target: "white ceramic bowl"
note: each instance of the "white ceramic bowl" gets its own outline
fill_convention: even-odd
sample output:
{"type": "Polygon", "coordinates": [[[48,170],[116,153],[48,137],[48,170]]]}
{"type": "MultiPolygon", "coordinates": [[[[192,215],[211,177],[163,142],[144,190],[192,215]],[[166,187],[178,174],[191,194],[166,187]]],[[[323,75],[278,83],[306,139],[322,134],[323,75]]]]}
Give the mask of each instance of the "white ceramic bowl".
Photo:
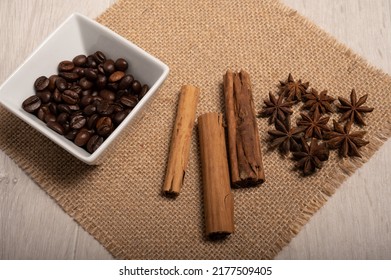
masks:
{"type": "Polygon", "coordinates": [[[168,75],[169,69],[167,65],[109,29],[90,19],[80,14],[72,14],[67,20],[58,27],[0,87],[0,102],[4,107],[80,160],[88,164],[99,164],[102,160],[109,147],[113,148],[120,135],[127,131],[131,125],[142,113],[168,75]],[[92,155],[49,128],[35,116],[22,110],[22,104],[25,99],[35,93],[33,86],[34,82],[38,77],[43,75],[48,77],[53,74],[57,73],[58,62],[65,60],[70,60],[78,54],[92,54],[98,50],[102,51],[107,57],[114,59],[122,57],[130,63],[127,72],[131,74],[143,84],[147,84],[151,88],[132,111],[92,155]]]}

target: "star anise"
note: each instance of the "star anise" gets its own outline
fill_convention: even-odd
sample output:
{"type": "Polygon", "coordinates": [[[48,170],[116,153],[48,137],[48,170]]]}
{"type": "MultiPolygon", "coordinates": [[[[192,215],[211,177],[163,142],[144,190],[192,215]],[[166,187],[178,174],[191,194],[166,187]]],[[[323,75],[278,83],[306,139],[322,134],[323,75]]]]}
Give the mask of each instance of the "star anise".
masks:
{"type": "Polygon", "coordinates": [[[303,175],[306,176],[311,174],[322,167],[322,161],[328,160],[329,156],[329,151],[325,143],[318,144],[318,140],[316,138],[312,138],[309,146],[306,141],[303,137],[302,139],[302,150],[299,152],[292,152],[293,159],[297,161],[296,167],[303,170],[303,175]]]}
{"type": "Polygon", "coordinates": [[[297,121],[297,125],[305,130],[305,137],[308,138],[315,137],[319,139],[322,139],[325,131],[329,131],[330,130],[327,124],[330,118],[329,116],[319,117],[321,116],[318,110],[315,110],[314,114],[311,116],[309,116],[303,113],[300,113],[301,117],[301,120],[297,121]]]}
{"type": "Polygon", "coordinates": [[[309,83],[308,82],[304,83],[299,79],[299,80],[295,82],[291,74],[292,73],[289,73],[288,78],[284,83],[284,81],[280,81],[279,90],[280,88],[280,95],[287,97],[287,101],[292,101],[296,100],[300,101],[302,100],[302,96],[306,94],[306,91],[309,85],[309,83]]]}
{"type": "Polygon", "coordinates": [[[329,148],[334,149],[339,149],[339,152],[342,157],[352,156],[361,157],[359,150],[359,148],[368,144],[369,142],[362,139],[366,132],[367,131],[360,131],[350,132],[352,123],[347,122],[344,127],[334,120],[333,122],[334,126],[334,130],[326,133],[325,138],[329,140],[325,141],[329,148]]]}
{"type": "Polygon", "coordinates": [[[365,106],[361,106],[366,102],[368,95],[369,94],[367,94],[363,96],[357,101],[357,96],[355,90],[356,89],[352,89],[350,97],[350,102],[346,99],[342,97],[338,97],[338,101],[341,103],[336,105],[338,109],[344,113],[341,117],[339,121],[341,122],[347,120],[352,123],[355,122],[360,125],[366,125],[366,124],[363,118],[363,113],[366,113],[371,112],[375,109],[370,107],[365,106]]]}
{"type": "Polygon", "coordinates": [[[269,93],[269,100],[264,100],[264,104],[265,104],[264,108],[257,115],[261,117],[265,117],[269,116],[269,124],[271,124],[275,122],[277,118],[281,120],[285,120],[285,118],[289,115],[293,113],[292,109],[291,108],[294,103],[294,102],[283,101],[283,96],[279,96],[278,99],[270,92],[269,93]]]}
{"type": "Polygon", "coordinates": [[[303,129],[298,127],[292,128],[291,127],[290,117],[288,117],[283,121],[278,120],[280,119],[276,119],[275,124],[275,130],[269,130],[268,133],[271,137],[272,140],[270,144],[271,148],[279,147],[280,152],[285,155],[290,151],[300,151],[300,146],[299,142],[303,131],[303,129]]]}
{"type": "Polygon", "coordinates": [[[309,109],[310,112],[315,112],[317,109],[320,113],[324,114],[328,112],[332,112],[334,111],[331,105],[334,101],[335,99],[332,97],[327,95],[327,90],[321,91],[323,92],[318,93],[318,91],[312,88],[310,92],[302,97],[306,100],[303,108],[305,109],[309,109]]]}

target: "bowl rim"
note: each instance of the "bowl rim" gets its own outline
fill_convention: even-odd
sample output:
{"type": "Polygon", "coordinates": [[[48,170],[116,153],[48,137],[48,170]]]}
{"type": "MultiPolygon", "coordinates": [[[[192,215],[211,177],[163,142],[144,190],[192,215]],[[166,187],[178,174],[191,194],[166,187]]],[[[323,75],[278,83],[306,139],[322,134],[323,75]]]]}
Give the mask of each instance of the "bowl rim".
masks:
{"type": "MultiPolygon", "coordinates": [[[[74,21],[81,25],[83,21],[86,23],[92,25],[101,32],[108,34],[125,45],[133,49],[138,53],[152,62],[162,69],[162,73],[153,85],[151,85],[147,95],[150,97],[144,99],[150,99],[156,92],[166,79],[169,73],[169,67],[159,59],[154,56],[130,41],[121,36],[112,30],[96,21],[76,12],[71,14],[53,31],[34,50],[13,72],[0,86],[0,93],[7,83],[52,39],[55,35],[60,30],[66,25],[74,21]]],[[[98,164],[98,161],[113,141],[118,137],[120,132],[128,125],[131,120],[141,113],[138,108],[134,113],[130,113],[124,120],[103,143],[95,152],[91,154],[87,152],[84,154],[77,150],[82,148],[75,145],[64,145],[65,137],[47,128],[42,128],[38,125],[36,120],[27,116],[23,113],[14,109],[0,98],[0,103],[4,108],[35,129],[72,155],[83,162],[92,165],[98,164]]],[[[143,107],[148,100],[142,99],[136,108],[143,107]]]]}

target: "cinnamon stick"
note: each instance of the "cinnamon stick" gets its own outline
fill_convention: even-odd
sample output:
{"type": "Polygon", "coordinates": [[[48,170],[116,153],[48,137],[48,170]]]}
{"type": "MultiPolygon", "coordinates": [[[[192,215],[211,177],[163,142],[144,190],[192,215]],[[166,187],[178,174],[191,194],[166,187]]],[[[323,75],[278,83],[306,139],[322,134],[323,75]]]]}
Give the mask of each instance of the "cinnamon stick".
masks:
{"type": "Polygon", "coordinates": [[[244,187],[257,185],[263,183],[265,179],[260,145],[259,134],[256,121],[255,111],[249,74],[242,69],[239,73],[228,70],[224,76],[224,87],[225,107],[228,131],[228,148],[232,185],[238,187],[244,187]]]}
{"type": "Polygon", "coordinates": [[[176,118],[172,135],[167,167],[165,178],[162,190],[164,195],[171,196],[175,196],[179,195],[183,182],[189,158],[191,136],[195,120],[196,109],[200,92],[199,88],[191,85],[183,85],[179,95],[179,101],[176,118]]]}
{"type": "Polygon", "coordinates": [[[218,238],[226,236],[234,232],[233,205],[233,197],[231,193],[228,163],[225,140],[225,133],[222,121],[222,115],[217,113],[207,113],[198,117],[198,124],[200,147],[203,186],[205,219],[207,236],[214,238],[218,238]]]}

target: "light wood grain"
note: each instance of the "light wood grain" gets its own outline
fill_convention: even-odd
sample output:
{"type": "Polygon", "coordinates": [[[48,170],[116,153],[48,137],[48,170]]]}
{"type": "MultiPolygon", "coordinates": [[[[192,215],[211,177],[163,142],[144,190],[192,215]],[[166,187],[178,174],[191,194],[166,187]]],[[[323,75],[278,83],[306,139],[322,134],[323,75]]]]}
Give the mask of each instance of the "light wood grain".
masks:
{"type": "MultiPolygon", "coordinates": [[[[317,212],[292,242],[279,253],[277,259],[391,259],[391,174],[391,139],[366,164],[350,177],[322,209],[317,212]]],[[[112,256],[95,240],[79,226],[6,155],[0,150],[0,259],[108,259],[112,256]]],[[[316,1],[306,0],[282,0],[289,6],[295,9],[369,61],[373,65],[391,74],[391,1],[351,0],[347,1],[329,0],[316,1]]],[[[0,41],[3,45],[0,49],[0,84],[4,81],[47,36],[72,12],[79,12],[93,18],[105,10],[115,0],[72,0],[68,1],[52,0],[36,0],[32,1],[14,0],[0,0],[0,41]]]]}
{"type": "MultiPolygon", "coordinates": [[[[94,239],[75,222],[7,156],[0,150],[0,259],[111,259],[111,255],[94,239]]],[[[0,51],[0,60],[2,64],[0,68],[0,84],[4,81],[52,31],[73,12],[78,12],[92,18],[96,17],[112,4],[115,0],[73,0],[69,1],[53,0],[16,1],[10,0],[0,0],[0,40],[2,44],[0,51]]]]}
{"type": "MultiPolygon", "coordinates": [[[[315,214],[309,222],[292,242],[280,252],[276,259],[391,259],[391,221],[390,217],[391,209],[391,140],[389,140],[367,163],[348,179],[322,209],[315,214]]],[[[339,1],[335,0],[311,1],[283,0],[287,5],[297,10],[340,41],[351,48],[358,54],[367,59],[369,63],[391,74],[391,1],[379,1],[359,0],[339,1]]]]}

